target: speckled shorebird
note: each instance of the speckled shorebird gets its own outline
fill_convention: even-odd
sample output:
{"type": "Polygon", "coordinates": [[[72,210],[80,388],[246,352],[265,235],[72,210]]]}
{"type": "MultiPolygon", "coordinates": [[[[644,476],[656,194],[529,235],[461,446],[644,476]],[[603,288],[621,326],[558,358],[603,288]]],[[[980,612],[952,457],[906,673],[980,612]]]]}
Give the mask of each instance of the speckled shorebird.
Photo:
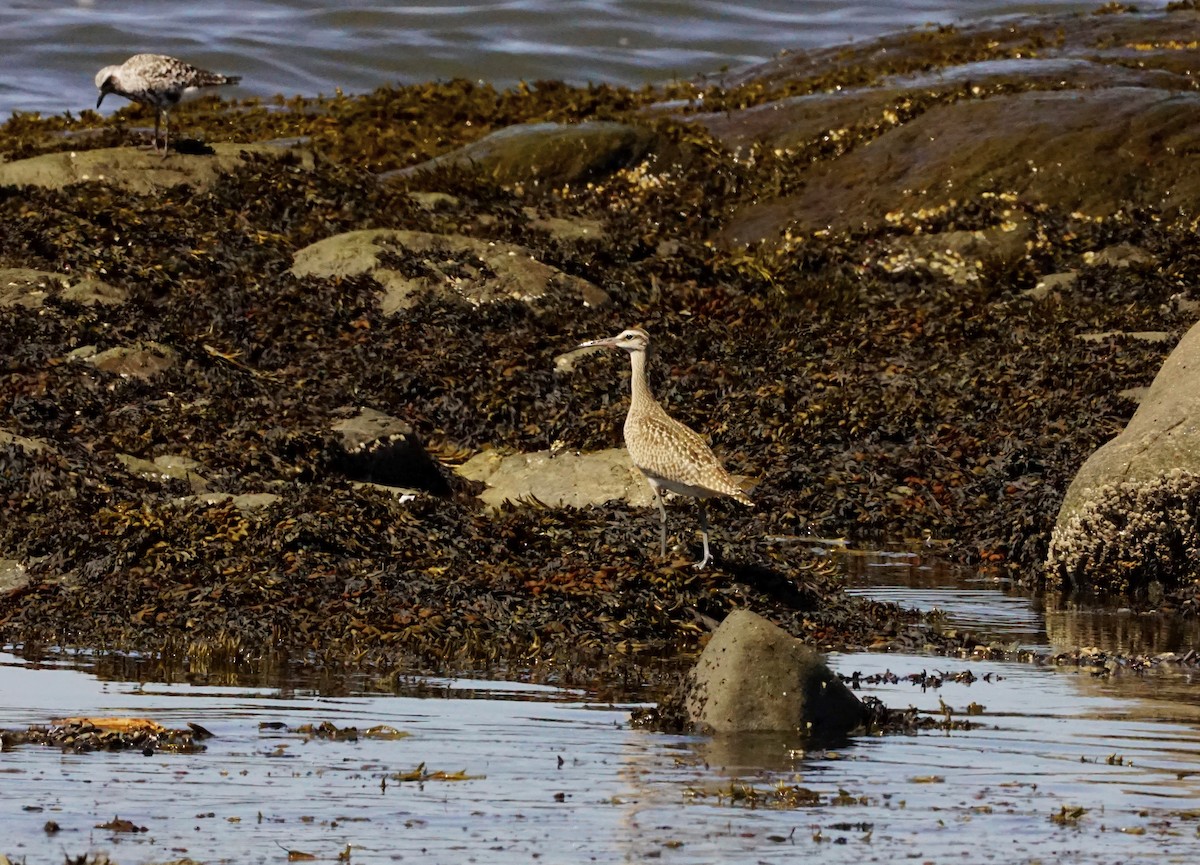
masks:
{"type": "Polygon", "coordinates": [[[200,69],[170,56],[154,54],[136,54],[120,65],[107,66],[96,73],[95,84],[99,91],[97,109],[107,94],[114,93],[155,109],[154,150],[158,150],[160,122],[165,129],[163,140],[163,156],[166,157],[169,141],[169,110],[180,102],[185,96],[193,94],[204,88],[237,84],[241,76],[228,76],[200,69]]]}
{"type": "Polygon", "coordinates": [[[613,337],[584,342],[578,348],[602,347],[620,349],[629,353],[632,367],[631,400],[624,426],[624,438],[632,461],[645,477],[654,491],[661,518],[661,553],[666,556],[667,520],[663,497],[664,490],[696,498],[698,503],[703,541],[703,558],[695,564],[702,569],[711,559],[705,499],[726,496],[752,507],[752,501],[722,465],[705,442],[697,433],[668,415],[651,393],[646,378],[646,361],[651,342],[649,334],[641,328],[630,328],[613,337]]]}

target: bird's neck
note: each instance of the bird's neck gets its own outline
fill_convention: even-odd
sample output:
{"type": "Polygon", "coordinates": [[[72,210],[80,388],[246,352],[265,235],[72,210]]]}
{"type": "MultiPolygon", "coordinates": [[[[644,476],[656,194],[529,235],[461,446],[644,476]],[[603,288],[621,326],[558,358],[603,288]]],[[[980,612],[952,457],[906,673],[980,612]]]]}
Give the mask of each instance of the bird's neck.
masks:
{"type": "Polygon", "coordinates": [[[648,402],[653,404],[654,398],[649,387],[646,374],[647,356],[646,351],[635,351],[630,354],[632,368],[631,383],[631,406],[638,405],[648,402]]]}

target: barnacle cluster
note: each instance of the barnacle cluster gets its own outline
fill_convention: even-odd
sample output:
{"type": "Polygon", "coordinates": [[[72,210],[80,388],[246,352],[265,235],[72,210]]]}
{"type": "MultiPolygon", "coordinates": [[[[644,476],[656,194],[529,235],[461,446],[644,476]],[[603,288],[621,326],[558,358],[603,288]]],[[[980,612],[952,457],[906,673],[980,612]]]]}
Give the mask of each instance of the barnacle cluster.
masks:
{"type": "Polygon", "coordinates": [[[1176,468],[1149,481],[1107,484],[1094,491],[1076,513],[1056,528],[1052,536],[1046,566],[1047,581],[1057,590],[1083,589],[1118,598],[1134,598],[1144,605],[1160,605],[1168,593],[1179,594],[1188,608],[1194,608],[1196,587],[1200,585],[1200,474],[1176,468]]]}

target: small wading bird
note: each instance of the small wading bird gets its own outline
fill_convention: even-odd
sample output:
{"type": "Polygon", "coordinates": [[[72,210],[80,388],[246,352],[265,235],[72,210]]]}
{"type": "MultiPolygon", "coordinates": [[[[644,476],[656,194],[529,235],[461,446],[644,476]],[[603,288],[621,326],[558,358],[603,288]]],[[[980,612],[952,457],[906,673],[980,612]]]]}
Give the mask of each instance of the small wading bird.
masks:
{"type": "Polygon", "coordinates": [[[169,110],[179,103],[183,97],[193,94],[204,88],[237,84],[241,76],[228,76],[203,70],[169,56],[154,54],[136,54],[120,65],[107,66],[97,73],[95,83],[100,93],[96,104],[97,110],[108,93],[115,93],[132,101],[152,107],[155,111],[154,149],[157,153],[160,128],[160,121],[164,129],[163,144],[163,157],[167,155],[169,140],[169,110]]]}
{"type": "Polygon", "coordinates": [[[663,497],[664,490],[697,498],[703,538],[703,559],[695,564],[702,569],[711,559],[705,499],[726,496],[752,507],[752,502],[698,434],[669,416],[653,396],[647,383],[646,364],[650,343],[649,333],[640,328],[630,328],[613,337],[583,342],[578,348],[613,348],[629,352],[632,366],[631,400],[624,426],[624,440],[633,463],[644,475],[654,491],[661,518],[661,554],[666,557],[667,520],[663,497]]]}

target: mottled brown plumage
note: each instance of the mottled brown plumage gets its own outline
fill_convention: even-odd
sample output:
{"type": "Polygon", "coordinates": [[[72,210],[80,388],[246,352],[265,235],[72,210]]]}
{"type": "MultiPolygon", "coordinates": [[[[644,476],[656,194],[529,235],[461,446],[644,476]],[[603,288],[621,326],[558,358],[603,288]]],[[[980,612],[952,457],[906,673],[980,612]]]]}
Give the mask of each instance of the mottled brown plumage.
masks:
{"type": "Polygon", "coordinates": [[[631,328],[614,337],[582,343],[579,348],[600,347],[623,349],[629,353],[632,365],[631,400],[624,427],[624,437],[632,462],[643,474],[655,492],[661,519],[661,546],[664,557],[666,552],[666,514],[663,498],[663,490],[696,498],[699,506],[703,541],[703,557],[697,566],[704,567],[711,558],[705,499],[722,496],[729,497],[749,506],[752,502],[718,460],[701,436],[667,414],[651,393],[646,378],[646,364],[650,341],[649,333],[640,328],[631,328]]]}

